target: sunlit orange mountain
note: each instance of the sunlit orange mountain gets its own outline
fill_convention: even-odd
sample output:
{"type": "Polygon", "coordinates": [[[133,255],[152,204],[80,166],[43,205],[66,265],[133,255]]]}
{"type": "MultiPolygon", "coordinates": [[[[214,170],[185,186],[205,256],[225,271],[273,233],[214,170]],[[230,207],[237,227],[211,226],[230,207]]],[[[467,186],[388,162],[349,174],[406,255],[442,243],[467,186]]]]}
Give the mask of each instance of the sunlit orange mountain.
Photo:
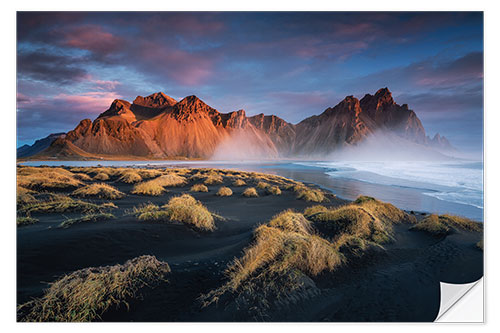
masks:
{"type": "Polygon", "coordinates": [[[99,156],[116,156],[146,158],[173,158],[177,157],[198,158],[208,158],[219,156],[222,152],[233,151],[243,158],[262,157],[281,157],[304,156],[330,153],[341,147],[358,144],[371,135],[380,132],[389,132],[411,142],[441,148],[451,147],[447,139],[438,134],[432,139],[426,136],[425,130],[414,111],[410,110],[406,104],[400,105],[396,104],[387,88],[379,89],[374,95],[367,94],[361,100],[348,96],[336,106],[327,109],[319,115],[310,117],[295,125],[273,115],[259,115],[247,117],[244,110],[222,113],[211,107],[195,96],[189,96],[177,101],[161,92],[145,97],[139,96],[132,103],[122,100],[114,100],[110,107],[93,121],[84,118],[75,128],[64,135],[53,136],[50,146],[40,150],[24,148],[23,152],[30,151],[35,158],[70,159],[68,158],[83,159],[99,156]]]}

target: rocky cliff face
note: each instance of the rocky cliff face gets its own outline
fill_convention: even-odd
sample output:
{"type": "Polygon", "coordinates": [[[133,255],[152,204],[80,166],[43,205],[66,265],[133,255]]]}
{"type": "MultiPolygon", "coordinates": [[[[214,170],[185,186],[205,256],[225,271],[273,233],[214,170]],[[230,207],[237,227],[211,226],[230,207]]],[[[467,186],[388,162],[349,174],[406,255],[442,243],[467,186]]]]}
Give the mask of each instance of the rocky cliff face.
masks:
{"type": "Polygon", "coordinates": [[[336,106],[326,109],[322,114],[310,117],[295,125],[291,124],[276,116],[260,114],[249,118],[244,110],[236,111],[224,114],[211,107],[195,96],[187,96],[179,102],[163,93],[156,93],[146,97],[138,96],[132,103],[122,100],[115,100],[108,109],[92,122],[90,119],[82,120],[76,128],[66,134],[65,138],[53,143],[43,154],[57,155],[57,147],[64,147],[65,151],[101,155],[136,156],[156,158],[187,157],[209,158],[222,152],[237,151],[247,158],[259,151],[259,156],[277,157],[314,155],[329,153],[343,146],[356,145],[372,134],[380,132],[391,132],[411,142],[435,146],[445,146],[450,144],[445,138],[437,136],[432,139],[428,138],[420,121],[414,112],[405,104],[401,106],[395,103],[389,90],[385,88],[378,91],[373,95],[367,94],[360,100],[352,96],[348,96],[336,106]]]}
{"type": "Polygon", "coordinates": [[[329,153],[341,147],[360,143],[370,135],[380,132],[390,132],[398,135],[412,142],[426,144],[425,130],[415,113],[405,104],[401,106],[395,103],[390,92],[387,88],[379,89],[374,95],[367,94],[360,100],[352,96],[348,96],[335,107],[326,109],[322,114],[308,118],[296,125],[296,139],[294,152],[301,155],[311,152],[318,153],[329,153]]]}

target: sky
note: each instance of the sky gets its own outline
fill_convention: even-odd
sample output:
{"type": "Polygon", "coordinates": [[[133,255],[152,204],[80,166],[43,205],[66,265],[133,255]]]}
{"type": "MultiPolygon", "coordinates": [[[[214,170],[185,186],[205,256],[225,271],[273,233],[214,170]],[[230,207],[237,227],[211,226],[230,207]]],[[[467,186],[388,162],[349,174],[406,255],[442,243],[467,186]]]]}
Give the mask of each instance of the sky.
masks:
{"type": "Polygon", "coordinates": [[[193,94],[223,113],[243,109],[250,115],[262,113],[276,115],[293,124],[336,105],[346,96],[353,95],[358,98],[387,86],[398,104],[408,104],[416,113],[431,137],[437,132],[447,137],[453,145],[467,151],[482,151],[483,121],[483,13],[477,12],[157,12],[17,12],[17,145],[29,144],[52,133],[70,131],[84,118],[94,119],[108,108],[114,99],[134,100],[137,95],[145,96],[161,91],[178,100],[193,94]]]}

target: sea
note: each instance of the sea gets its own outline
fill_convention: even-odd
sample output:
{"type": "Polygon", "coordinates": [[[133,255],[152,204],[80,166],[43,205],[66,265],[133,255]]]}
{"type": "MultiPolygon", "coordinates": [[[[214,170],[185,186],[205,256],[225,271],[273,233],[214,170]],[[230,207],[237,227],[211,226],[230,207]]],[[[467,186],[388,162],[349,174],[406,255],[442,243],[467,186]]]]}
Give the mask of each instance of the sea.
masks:
{"type": "Polygon", "coordinates": [[[444,214],[446,213],[463,216],[479,221],[483,221],[484,200],[483,181],[483,161],[454,160],[430,162],[409,161],[405,162],[386,161],[381,162],[343,161],[310,161],[288,160],[246,161],[225,161],[221,160],[209,161],[100,161],[29,161],[21,164],[32,166],[48,165],[53,166],[125,166],[144,167],[148,166],[165,167],[213,167],[272,173],[303,182],[313,183],[345,199],[353,200],[362,195],[368,195],[393,204],[400,209],[411,211],[444,214]]]}

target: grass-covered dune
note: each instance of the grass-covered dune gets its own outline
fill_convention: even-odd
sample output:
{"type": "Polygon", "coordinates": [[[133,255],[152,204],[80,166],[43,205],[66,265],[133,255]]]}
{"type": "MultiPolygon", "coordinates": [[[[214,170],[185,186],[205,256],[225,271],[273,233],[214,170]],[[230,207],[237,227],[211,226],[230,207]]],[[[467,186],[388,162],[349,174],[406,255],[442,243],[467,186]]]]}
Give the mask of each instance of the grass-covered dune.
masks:
{"type": "Polygon", "coordinates": [[[126,263],[109,266],[85,268],[64,276],[52,283],[43,296],[21,305],[18,308],[18,320],[30,322],[85,322],[99,320],[107,311],[123,307],[128,308],[130,301],[139,297],[142,289],[147,288],[153,288],[159,284],[168,282],[167,277],[171,271],[168,263],[159,261],[153,256],[143,256],[127,261],[126,263]]]}
{"type": "Polygon", "coordinates": [[[246,304],[246,309],[253,312],[256,317],[265,318],[266,311],[278,301],[286,303],[298,298],[310,296],[304,290],[304,283],[314,285],[314,278],[323,273],[333,272],[339,267],[346,264],[349,254],[355,252],[359,254],[373,246],[378,246],[390,242],[392,238],[394,224],[416,224],[416,218],[388,203],[384,203],[369,197],[360,197],[354,202],[345,206],[330,208],[318,205],[308,208],[302,213],[287,210],[275,216],[267,223],[255,229],[253,243],[245,249],[242,256],[234,260],[226,269],[227,283],[203,296],[204,307],[222,300],[228,302],[234,299],[241,304],[246,304]]]}
{"type": "Polygon", "coordinates": [[[437,237],[445,236],[455,232],[465,231],[476,232],[483,232],[483,224],[471,220],[463,217],[455,216],[446,214],[444,215],[440,215],[432,214],[422,220],[417,224],[413,226],[410,230],[419,231],[427,233],[437,237]]]}

